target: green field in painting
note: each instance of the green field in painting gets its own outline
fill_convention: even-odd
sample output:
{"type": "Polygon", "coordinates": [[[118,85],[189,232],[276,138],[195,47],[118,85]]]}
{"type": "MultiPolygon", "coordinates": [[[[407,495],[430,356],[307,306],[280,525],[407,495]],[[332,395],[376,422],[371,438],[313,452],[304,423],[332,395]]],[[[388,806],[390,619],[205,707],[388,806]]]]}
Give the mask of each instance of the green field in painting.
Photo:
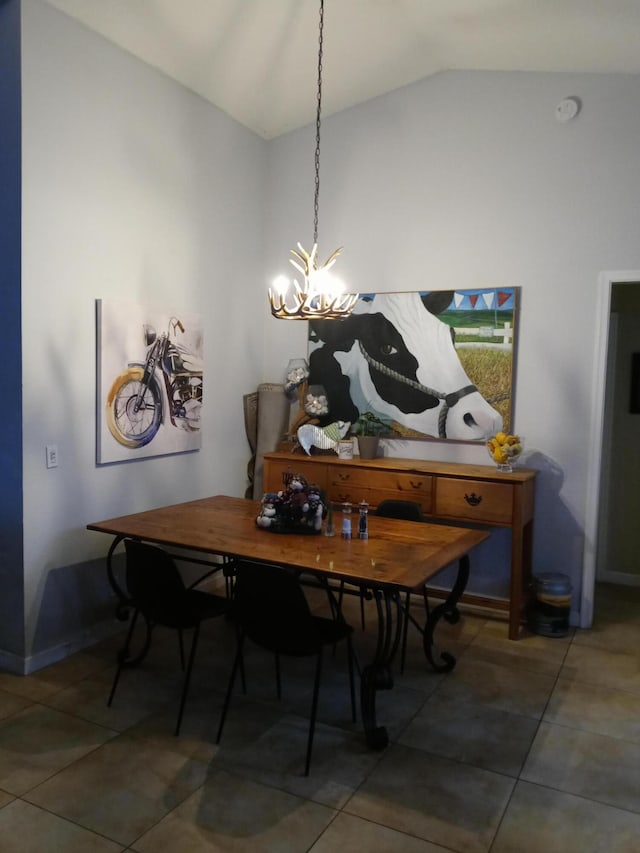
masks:
{"type": "Polygon", "coordinates": [[[479,310],[449,310],[439,315],[439,318],[449,325],[459,329],[462,328],[475,328],[482,326],[497,328],[503,328],[505,323],[509,323],[513,324],[514,319],[512,310],[499,310],[495,311],[491,310],[477,309],[479,310]]]}
{"type": "Polygon", "coordinates": [[[458,353],[462,366],[470,379],[476,386],[482,395],[493,407],[499,411],[503,419],[503,427],[508,433],[511,423],[511,414],[512,402],[511,395],[513,366],[511,352],[492,349],[460,349],[458,353]]]}

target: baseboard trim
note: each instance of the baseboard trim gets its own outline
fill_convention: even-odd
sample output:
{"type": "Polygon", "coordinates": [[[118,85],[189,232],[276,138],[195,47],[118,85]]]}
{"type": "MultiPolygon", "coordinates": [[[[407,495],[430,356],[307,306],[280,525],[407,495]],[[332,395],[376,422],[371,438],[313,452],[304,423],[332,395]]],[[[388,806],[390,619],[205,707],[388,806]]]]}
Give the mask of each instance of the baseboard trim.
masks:
{"type": "Polygon", "coordinates": [[[29,675],[39,670],[63,660],[73,654],[91,646],[118,633],[123,630],[123,623],[111,619],[92,626],[76,637],[48,649],[42,650],[30,656],[22,657],[0,650],[0,668],[8,672],[19,675],[29,675]]]}
{"type": "Polygon", "coordinates": [[[610,571],[604,571],[596,576],[596,583],[605,583],[614,584],[632,587],[636,587],[640,586],[640,575],[636,575],[622,572],[610,571]]]}
{"type": "Polygon", "coordinates": [[[0,670],[8,672],[13,674],[22,675],[26,674],[24,670],[25,659],[23,657],[0,649],[0,670]]]}

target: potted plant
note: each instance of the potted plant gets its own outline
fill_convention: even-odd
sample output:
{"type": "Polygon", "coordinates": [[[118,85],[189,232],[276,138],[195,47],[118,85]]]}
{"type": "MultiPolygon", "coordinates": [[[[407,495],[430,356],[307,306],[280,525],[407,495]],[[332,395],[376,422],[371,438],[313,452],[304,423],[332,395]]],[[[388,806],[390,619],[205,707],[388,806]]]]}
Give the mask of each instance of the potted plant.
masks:
{"type": "Polygon", "coordinates": [[[372,459],[376,458],[378,451],[379,439],[382,437],[393,435],[394,431],[390,424],[384,422],[376,415],[371,412],[364,412],[359,414],[358,420],[353,423],[351,430],[352,435],[356,436],[358,444],[360,459],[372,459]]]}

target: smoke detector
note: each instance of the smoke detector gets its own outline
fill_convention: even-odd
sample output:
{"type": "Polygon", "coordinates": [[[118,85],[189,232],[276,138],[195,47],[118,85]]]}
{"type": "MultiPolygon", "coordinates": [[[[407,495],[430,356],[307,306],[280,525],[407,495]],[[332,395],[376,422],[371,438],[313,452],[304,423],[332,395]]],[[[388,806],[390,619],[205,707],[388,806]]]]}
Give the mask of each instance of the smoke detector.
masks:
{"type": "Polygon", "coordinates": [[[565,123],[575,118],[581,110],[581,104],[580,99],[574,96],[564,98],[557,106],[555,110],[556,120],[562,123],[565,123]]]}

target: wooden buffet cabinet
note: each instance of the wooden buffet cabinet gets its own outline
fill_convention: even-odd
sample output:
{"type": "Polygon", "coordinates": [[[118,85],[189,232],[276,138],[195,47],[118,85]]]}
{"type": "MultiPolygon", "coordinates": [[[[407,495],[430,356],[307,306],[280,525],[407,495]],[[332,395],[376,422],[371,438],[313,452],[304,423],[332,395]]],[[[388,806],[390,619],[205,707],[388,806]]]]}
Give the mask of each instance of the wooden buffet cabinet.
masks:
{"type": "Polygon", "coordinates": [[[509,639],[518,639],[529,595],[536,471],[529,469],[516,469],[511,473],[500,473],[492,466],[463,464],[388,457],[362,461],[358,458],[343,460],[334,455],[305,456],[286,452],[264,454],[264,490],[277,492],[283,485],[283,473],[299,473],[324,490],[327,500],[336,503],[367,501],[373,510],[384,499],[412,500],[419,503],[425,516],[453,524],[474,524],[492,527],[505,527],[511,529],[511,565],[509,598],[505,599],[466,594],[463,600],[471,604],[508,612],[509,639]]]}

